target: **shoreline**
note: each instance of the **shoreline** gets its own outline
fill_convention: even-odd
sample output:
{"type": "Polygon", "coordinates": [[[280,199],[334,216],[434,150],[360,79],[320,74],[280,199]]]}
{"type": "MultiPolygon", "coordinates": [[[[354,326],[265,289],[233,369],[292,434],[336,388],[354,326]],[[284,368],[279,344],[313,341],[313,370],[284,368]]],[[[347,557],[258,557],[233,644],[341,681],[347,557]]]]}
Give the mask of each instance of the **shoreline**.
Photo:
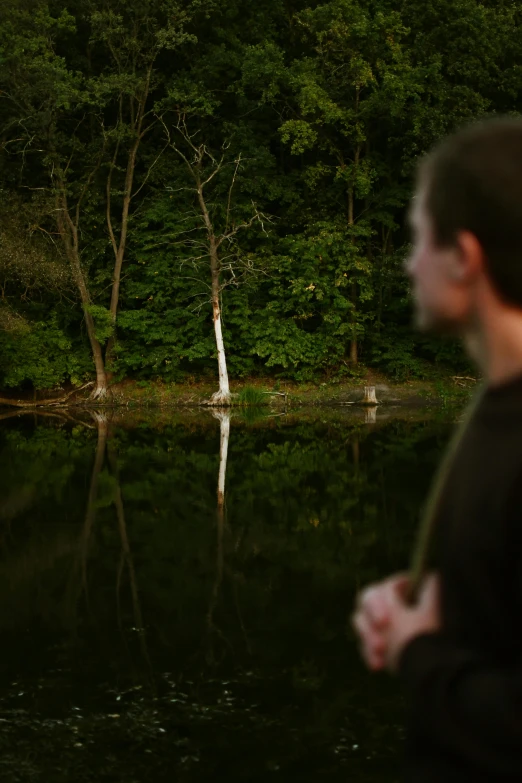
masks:
{"type": "MultiPolygon", "coordinates": [[[[363,402],[365,386],[374,386],[378,406],[416,408],[448,407],[466,403],[477,383],[473,378],[459,376],[447,377],[435,380],[419,380],[397,383],[383,377],[368,374],[366,378],[344,381],[298,383],[256,379],[231,382],[231,393],[238,396],[246,387],[266,395],[266,404],[241,404],[234,399],[231,408],[260,407],[293,410],[312,407],[335,408],[361,408],[374,407],[363,402]]],[[[26,410],[66,408],[101,409],[171,408],[212,409],[208,401],[217,388],[213,381],[171,384],[158,381],[145,382],[128,380],[111,385],[109,398],[102,402],[90,400],[87,394],[77,399],[69,391],[64,399],[62,390],[55,392],[56,398],[50,397],[51,392],[42,392],[40,400],[1,396],[0,410],[22,409],[26,410]]]]}

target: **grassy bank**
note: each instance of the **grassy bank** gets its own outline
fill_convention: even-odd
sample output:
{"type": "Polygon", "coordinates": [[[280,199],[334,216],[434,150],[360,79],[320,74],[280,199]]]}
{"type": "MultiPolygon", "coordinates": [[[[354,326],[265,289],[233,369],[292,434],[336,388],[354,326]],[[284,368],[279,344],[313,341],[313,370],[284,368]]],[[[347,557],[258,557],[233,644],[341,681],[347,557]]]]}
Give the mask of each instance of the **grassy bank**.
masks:
{"type": "MultiPolygon", "coordinates": [[[[471,378],[449,377],[426,381],[417,380],[400,383],[396,383],[383,376],[372,373],[356,381],[301,383],[300,384],[284,381],[274,383],[269,380],[250,379],[230,383],[237,404],[246,406],[263,404],[279,407],[284,406],[293,409],[305,406],[339,406],[356,404],[362,401],[365,386],[375,386],[377,400],[384,405],[395,405],[415,407],[456,405],[467,400],[476,384],[471,378]]],[[[216,384],[207,381],[179,384],[167,384],[160,382],[125,381],[112,387],[113,396],[112,404],[131,406],[196,406],[204,404],[216,390],[216,384]]]]}
{"type": "MultiPolygon", "coordinates": [[[[351,406],[362,402],[365,386],[375,386],[377,403],[388,406],[417,407],[450,407],[466,403],[477,383],[473,378],[457,376],[397,383],[380,374],[369,372],[356,379],[299,383],[269,379],[249,379],[231,382],[233,405],[243,407],[268,406],[295,410],[302,407],[325,406],[351,406]]],[[[132,408],[165,406],[194,407],[205,405],[217,388],[216,383],[208,380],[179,383],[165,383],[161,381],[140,381],[127,380],[112,385],[111,394],[104,405],[132,408]]],[[[0,407],[10,407],[18,404],[24,407],[42,406],[45,402],[87,406],[91,405],[88,387],[75,393],[71,390],[42,391],[36,394],[18,392],[14,389],[0,395],[0,407]]]]}

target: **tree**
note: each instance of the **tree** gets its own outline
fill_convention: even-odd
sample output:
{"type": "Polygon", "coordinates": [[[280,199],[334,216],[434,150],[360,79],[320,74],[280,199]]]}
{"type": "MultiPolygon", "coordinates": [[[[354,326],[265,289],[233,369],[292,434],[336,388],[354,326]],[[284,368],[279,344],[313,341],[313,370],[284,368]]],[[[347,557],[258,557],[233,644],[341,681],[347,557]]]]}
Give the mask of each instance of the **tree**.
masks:
{"type": "Polygon", "coordinates": [[[38,0],[29,1],[21,5],[11,1],[4,5],[0,28],[0,43],[4,59],[1,88],[4,99],[3,152],[20,163],[17,175],[18,186],[30,190],[38,190],[46,193],[48,218],[58,231],[83,308],[86,326],[96,370],[95,397],[106,394],[107,385],[101,345],[91,308],[92,300],[87,273],[82,264],[80,242],[80,223],[81,209],[101,161],[100,151],[80,142],[78,130],[71,135],[71,129],[85,127],[81,112],[89,112],[92,106],[81,75],[69,69],[64,59],[56,51],[58,38],[75,32],[74,20],[64,8],[54,17],[45,3],[38,0]],[[80,148],[86,161],[80,170],[73,173],[72,165],[80,148]]]}
{"type": "Polygon", "coordinates": [[[109,393],[103,347],[106,342],[110,359],[120,292],[121,273],[127,246],[131,202],[143,189],[163,150],[157,148],[136,185],[139,149],[145,137],[154,126],[152,90],[157,90],[166,81],[156,73],[155,66],[159,54],[197,40],[185,30],[195,14],[211,6],[211,0],[193,0],[188,6],[175,0],[156,0],[151,9],[139,1],[114,3],[107,9],[102,1],[80,3],[73,18],[65,8],[53,15],[44,0],[31,0],[21,9],[11,0],[0,33],[6,61],[2,80],[9,108],[4,131],[3,151],[21,158],[20,178],[24,187],[39,187],[49,194],[49,218],[54,218],[78,290],[96,371],[96,385],[91,396],[101,400],[109,393]],[[100,176],[105,167],[105,217],[114,259],[108,269],[94,270],[86,259],[85,235],[96,227],[91,214],[100,211],[100,176]],[[95,301],[94,291],[108,280],[111,293],[108,309],[95,301]],[[30,155],[39,159],[31,180],[24,172],[25,160],[30,155]],[[84,46],[87,54],[78,57],[84,46]]]}
{"type": "Polygon", "coordinates": [[[218,406],[230,405],[230,392],[225,348],[222,329],[221,298],[224,288],[230,285],[238,285],[246,276],[255,271],[253,260],[241,250],[237,240],[239,233],[246,231],[258,223],[264,232],[264,223],[270,219],[258,210],[257,206],[252,202],[250,217],[246,220],[236,219],[233,207],[233,198],[237,177],[242,161],[241,154],[231,160],[227,159],[228,143],[222,146],[219,158],[215,157],[208,145],[198,140],[199,130],[190,132],[185,113],[179,113],[172,135],[165,124],[169,144],[184,163],[193,185],[187,189],[195,195],[195,208],[199,211],[199,218],[190,229],[183,232],[175,244],[179,247],[192,250],[193,254],[184,259],[183,264],[191,263],[197,270],[203,262],[209,264],[210,278],[209,287],[218,364],[219,389],[211,398],[211,404],[218,406]],[[219,178],[223,179],[226,172],[228,181],[228,192],[225,204],[213,209],[208,196],[209,186],[219,178]],[[198,232],[203,232],[203,238],[199,237],[198,232]],[[195,238],[186,235],[195,233],[195,238]]]}
{"type": "MultiPolygon", "coordinates": [[[[292,155],[299,156],[309,205],[306,211],[307,235],[319,238],[324,233],[343,237],[344,251],[338,258],[335,286],[340,284],[347,301],[350,326],[349,360],[355,365],[359,358],[358,341],[364,334],[365,314],[360,305],[374,297],[372,244],[380,223],[390,232],[397,229],[395,217],[399,194],[406,198],[397,186],[398,169],[383,157],[382,141],[393,145],[394,118],[401,115],[410,99],[420,92],[420,76],[411,65],[408,52],[403,42],[407,30],[399,12],[388,10],[386,4],[371,5],[359,0],[333,0],[315,8],[302,11],[295,18],[302,53],[283,68],[279,67],[279,88],[271,93],[285,118],[279,129],[283,143],[289,146],[292,155]]],[[[264,54],[275,64],[282,60],[272,46],[264,54]]],[[[246,63],[251,81],[256,81],[251,63],[246,63]]],[[[260,53],[256,53],[257,69],[260,53]]]]}
{"type": "MultiPolygon", "coordinates": [[[[195,13],[210,8],[212,3],[207,0],[196,0],[185,5],[177,0],[157,0],[151,7],[138,0],[115,0],[109,8],[102,6],[91,14],[92,43],[100,49],[98,55],[105,63],[93,85],[96,96],[105,108],[102,121],[106,153],[112,153],[107,163],[106,192],[106,223],[114,258],[109,310],[112,321],[115,325],[119,302],[122,270],[127,246],[132,203],[148,182],[152,170],[158,163],[165,148],[158,144],[148,156],[149,160],[144,169],[138,169],[138,155],[143,141],[153,130],[157,122],[154,112],[154,101],[161,97],[161,89],[165,87],[165,74],[158,72],[156,65],[160,53],[182,48],[186,44],[195,44],[196,36],[186,31],[195,13]]],[[[107,355],[109,359],[114,342],[114,332],[108,340],[107,355]]]]}
{"type": "MultiPolygon", "coordinates": [[[[111,378],[128,376],[176,381],[213,372],[217,346],[225,399],[227,377],[270,373],[300,380],[360,374],[357,363],[374,366],[398,378],[432,373],[433,364],[462,367],[462,355],[452,344],[414,334],[411,329],[411,297],[401,268],[409,240],[403,225],[416,161],[438,138],[484,113],[518,112],[522,93],[520,31],[522,18],[519,6],[497,0],[405,0],[400,6],[384,0],[334,0],[216,4],[215,0],[78,0],[69,6],[62,0],[4,0],[0,7],[0,181],[2,202],[9,202],[15,192],[31,238],[24,272],[10,262],[5,299],[0,304],[0,381],[4,386],[80,384],[96,369],[95,398],[105,399],[111,378]],[[32,270],[27,296],[24,289],[36,246],[46,248],[46,275],[68,267],[68,291],[37,285],[32,270]],[[255,212],[274,216],[274,226],[267,237],[255,212]],[[185,114],[188,141],[175,119],[185,114]],[[218,320],[205,316],[208,300],[218,320]],[[160,119],[171,132],[169,148],[160,119]]],[[[17,241],[23,235],[12,209],[0,215],[3,235],[17,241]]]]}

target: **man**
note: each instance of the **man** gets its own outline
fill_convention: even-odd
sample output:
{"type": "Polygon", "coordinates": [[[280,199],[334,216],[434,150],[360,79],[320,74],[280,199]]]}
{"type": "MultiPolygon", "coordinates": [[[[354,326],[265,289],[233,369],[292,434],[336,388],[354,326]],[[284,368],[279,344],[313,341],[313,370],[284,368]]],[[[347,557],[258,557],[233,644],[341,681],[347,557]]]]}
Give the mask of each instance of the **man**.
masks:
{"type": "Polygon", "coordinates": [[[407,750],[407,776],[416,783],[491,783],[522,782],[522,119],[490,120],[467,129],[444,141],[421,165],[411,212],[414,247],[406,268],[412,280],[419,328],[457,333],[484,375],[485,389],[458,444],[438,498],[430,545],[431,567],[413,606],[407,599],[409,577],[401,574],[369,588],[359,596],[353,622],[360,639],[363,658],[372,671],[387,669],[399,675],[407,687],[411,708],[407,750]]]}

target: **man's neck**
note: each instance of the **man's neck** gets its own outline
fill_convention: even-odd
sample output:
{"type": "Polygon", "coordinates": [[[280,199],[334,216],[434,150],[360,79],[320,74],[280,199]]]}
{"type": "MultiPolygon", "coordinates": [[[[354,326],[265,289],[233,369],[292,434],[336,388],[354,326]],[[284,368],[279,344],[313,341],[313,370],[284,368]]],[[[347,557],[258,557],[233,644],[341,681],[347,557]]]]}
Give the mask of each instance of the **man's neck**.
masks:
{"type": "Polygon", "coordinates": [[[501,307],[495,312],[491,312],[477,324],[464,334],[464,342],[468,353],[478,365],[488,385],[493,387],[503,385],[518,376],[522,376],[522,311],[514,308],[501,307]]]}

